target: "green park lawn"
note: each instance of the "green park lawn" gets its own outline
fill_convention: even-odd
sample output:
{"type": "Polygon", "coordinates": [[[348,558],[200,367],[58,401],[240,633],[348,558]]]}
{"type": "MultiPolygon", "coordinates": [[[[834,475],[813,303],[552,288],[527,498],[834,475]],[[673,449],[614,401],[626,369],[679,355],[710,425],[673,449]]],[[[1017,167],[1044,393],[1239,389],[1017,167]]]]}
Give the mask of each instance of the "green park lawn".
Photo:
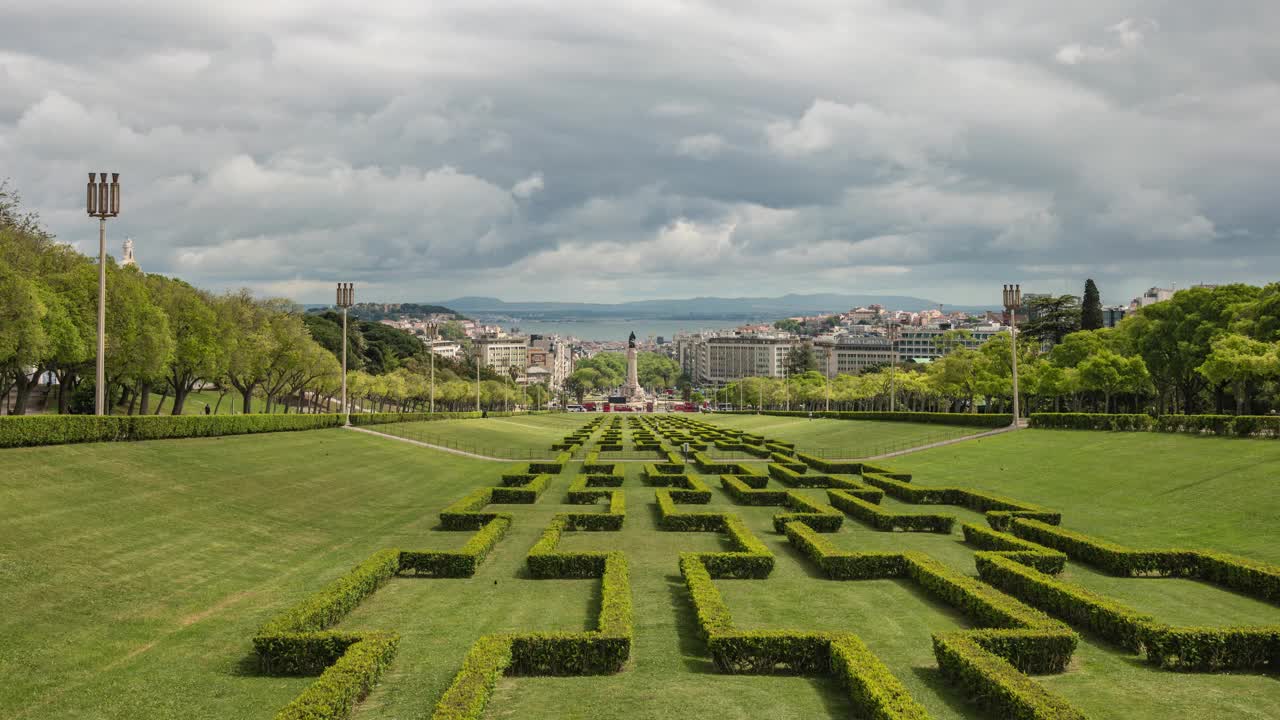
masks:
{"type": "Polygon", "coordinates": [[[727,414],[710,413],[697,415],[697,419],[797,444],[798,449],[825,457],[850,459],[873,456],[947,439],[984,432],[984,428],[957,427],[932,424],[895,422],[838,420],[817,418],[727,414]]]}
{"type": "Polygon", "coordinates": [[[515,459],[552,459],[557,454],[549,449],[551,444],[561,442],[566,435],[584,425],[590,416],[578,413],[551,413],[553,414],[429,421],[382,424],[370,428],[379,432],[492,457],[515,459]]]}
{"type": "MultiPolygon", "coordinates": [[[[0,710],[9,718],[269,718],[314,679],[259,675],[249,642],[255,628],[380,548],[441,549],[459,547],[471,533],[439,531],[435,513],[473,488],[493,484],[510,464],[470,459],[350,431],[328,430],[227,438],[0,450],[0,638],[0,710]]],[[[915,472],[915,483],[982,487],[1063,511],[1064,526],[1136,546],[1185,546],[1218,549],[1280,564],[1273,519],[1280,513],[1280,444],[1268,441],[1027,430],[894,458],[893,466],[915,472]]],[[[622,549],[629,558],[636,635],[630,664],[622,673],[607,677],[503,678],[488,708],[486,718],[852,718],[845,691],[829,679],[721,675],[710,666],[677,565],[679,551],[721,549],[718,534],[657,531],[653,489],[640,484],[638,463],[624,463],[628,516],[621,532],[570,533],[560,543],[565,550],[622,549]]],[[[403,635],[399,652],[381,683],[356,711],[361,720],[426,717],[478,635],[501,630],[581,630],[591,626],[600,603],[598,580],[531,580],[524,571],[524,556],[561,505],[577,465],[571,465],[534,505],[501,506],[516,515],[514,525],[473,579],[395,578],[344,619],[337,629],[393,629],[403,635]]],[[[966,618],[902,581],[828,581],[770,525],[774,508],[739,507],[707,476],[714,489],[710,509],[738,513],[777,556],[775,571],[767,580],[717,580],[739,627],[855,631],[935,718],[986,718],[938,676],[929,641],[930,632],[968,626],[966,618]]],[[[1273,677],[1163,673],[1086,635],[1067,674],[1038,679],[1095,718],[1280,718],[1280,685],[1273,677]]],[[[1280,609],[1189,580],[1112,579],[1071,564],[1067,578],[1178,622],[1280,623],[1280,609]]],[[[831,541],[850,550],[921,550],[972,575],[972,549],[953,536],[875,532],[849,519],[831,541]]],[[[592,417],[579,415],[432,422],[456,437],[549,443],[592,417]]],[[[877,422],[822,421],[843,428],[851,447],[877,422]]],[[[977,513],[946,507],[963,521],[979,520],[977,513]]]]}

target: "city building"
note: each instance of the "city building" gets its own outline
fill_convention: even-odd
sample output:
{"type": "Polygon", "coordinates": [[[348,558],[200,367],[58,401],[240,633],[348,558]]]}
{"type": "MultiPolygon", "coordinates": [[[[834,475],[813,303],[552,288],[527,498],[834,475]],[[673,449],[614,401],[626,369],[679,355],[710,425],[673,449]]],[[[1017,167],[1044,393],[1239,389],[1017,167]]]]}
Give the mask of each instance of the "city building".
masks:
{"type": "Polygon", "coordinates": [[[1132,300],[1129,307],[1132,312],[1139,308],[1165,301],[1170,299],[1177,290],[1174,288],[1166,288],[1152,287],[1141,296],[1132,300]]]}
{"type": "Polygon", "coordinates": [[[1127,314],[1129,309],[1123,306],[1105,306],[1102,308],[1103,324],[1104,327],[1115,327],[1127,314]]]}
{"type": "Polygon", "coordinates": [[[429,351],[439,356],[452,359],[458,358],[462,353],[462,347],[460,343],[448,340],[423,338],[422,341],[429,351]]]}
{"type": "Polygon", "coordinates": [[[953,328],[948,324],[922,327],[909,326],[901,328],[894,343],[894,351],[899,362],[928,361],[942,357],[956,347],[964,347],[976,350],[993,337],[1008,330],[1005,326],[992,324],[974,327],[953,328]],[[948,346],[947,333],[953,330],[965,331],[950,337],[956,338],[954,347],[948,346]]]}
{"type": "Polygon", "coordinates": [[[698,384],[717,386],[746,377],[784,377],[787,354],[801,342],[790,333],[741,333],[729,331],[712,333],[678,334],[673,341],[675,357],[684,371],[698,384]]]}
{"type": "Polygon", "coordinates": [[[567,340],[558,336],[536,335],[529,336],[529,347],[527,359],[528,382],[546,382],[552,390],[561,388],[573,370],[573,352],[567,340]],[[535,367],[546,372],[534,372],[535,367]]]}
{"type": "Polygon", "coordinates": [[[514,367],[523,375],[528,365],[528,338],[523,336],[491,335],[483,335],[473,339],[473,343],[482,363],[500,372],[507,372],[509,368],[514,367]]]}
{"type": "Polygon", "coordinates": [[[894,363],[896,359],[893,345],[887,337],[876,335],[845,335],[819,337],[813,341],[813,349],[820,370],[828,377],[834,377],[841,374],[848,375],[858,374],[870,367],[894,363]]]}

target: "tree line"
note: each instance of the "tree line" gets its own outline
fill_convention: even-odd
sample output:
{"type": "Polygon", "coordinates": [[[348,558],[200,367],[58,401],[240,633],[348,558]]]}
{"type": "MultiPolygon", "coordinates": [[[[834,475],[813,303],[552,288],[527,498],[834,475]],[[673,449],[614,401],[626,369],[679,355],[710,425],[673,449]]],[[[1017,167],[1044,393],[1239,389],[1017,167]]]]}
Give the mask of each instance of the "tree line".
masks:
{"type": "MultiPolygon", "coordinates": [[[[1020,325],[1018,339],[1019,395],[1024,412],[1053,411],[1262,414],[1280,410],[1280,282],[1261,287],[1240,284],[1191,288],[1176,293],[1168,300],[1142,307],[1112,328],[1105,328],[1096,286],[1091,279],[1086,286],[1083,303],[1073,295],[1039,298],[1029,304],[1034,318],[1020,325]]],[[[1012,404],[1012,369],[1009,334],[1001,334],[974,350],[951,341],[947,354],[927,365],[903,364],[873,368],[858,375],[840,375],[830,380],[797,361],[793,363],[800,372],[787,378],[749,378],[730,384],[716,393],[716,401],[749,407],[811,409],[877,410],[896,409],[965,412],[1008,412],[1012,404]]]]}
{"type": "MultiPolygon", "coordinates": [[[[121,266],[108,257],[107,278],[105,372],[109,410],[129,414],[159,413],[169,398],[172,415],[184,414],[190,394],[200,389],[218,392],[214,413],[236,398],[241,412],[331,412],[339,410],[342,335],[340,317],[332,311],[308,315],[295,303],[282,299],[257,299],[245,290],[215,296],[180,280],[121,266]]],[[[26,414],[42,378],[56,377],[58,413],[92,413],[96,357],[98,269],[95,261],[52,237],[35,214],[22,210],[19,198],[7,183],[0,183],[0,413],[26,414]]],[[[546,404],[545,388],[518,389],[513,377],[486,367],[479,368],[479,398],[475,355],[463,359],[431,358],[419,338],[381,323],[354,319],[348,330],[348,389],[356,410],[413,411],[430,408],[464,410],[508,408],[520,402],[546,404]]]]}
{"type": "MultiPolygon", "coordinates": [[[[601,352],[589,358],[577,360],[574,372],[566,379],[565,390],[580,402],[588,393],[605,393],[621,387],[625,383],[627,368],[626,355],[618,352],[601,352]]],[[[682,372],[678,363],[670,357],[652,352],[642,351],[637,353],[637,378],[641,386],[652,390],[674,388],[680,381],[682,372]]]]}

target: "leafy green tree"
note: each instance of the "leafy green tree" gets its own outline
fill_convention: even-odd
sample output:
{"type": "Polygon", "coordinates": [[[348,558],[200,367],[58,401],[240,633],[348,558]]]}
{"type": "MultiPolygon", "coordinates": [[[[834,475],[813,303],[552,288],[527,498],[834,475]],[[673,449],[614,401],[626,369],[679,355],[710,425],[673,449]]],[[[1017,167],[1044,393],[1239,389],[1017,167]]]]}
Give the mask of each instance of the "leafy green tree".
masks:
{"type": "Polygon", "coordinates": [[[1141,393],[1148,386],[1150,379],[1146,366],[1141,357],[1124,357],[1110,350],[1103,350],[1082,361],[1078,367],[1080,380],[1084,388],[1102,392],[1104,396],[1104,412],[1111,412],[1111,400],[1117,393],[1141,393]]]}
{"type": "Polygon", "coordinates": [[[661,389],[674,387],[681,374],[681,369],[679,365],[674,359],[658,353],[645,351],[638,353],[637,361],[637,372],[639,381],[642,387],[653,389],[661,389]]]}
{"type": "Polygon", "coordinates": [[[1029,319],[1019,327],[1019,332],[1025,336],[1046,344],[1055,345],[1061,342],[1064,337],[1081,329],[1081,309],[1078,296],[1070,295],[1031,298],[1023,305],[1029,319]]]}
{"type": "Polygon", "coordinates": [[[157,304],[167,317],[174,340],[173,353],[165,372],[165,379],[174,398],[172,415],[181,415],[189,393],[204,381],[218,379],[226,374],[226,339],[224,335],[224,326],[220,323],[209,299],[199,291],[182,281],[152,275],[147,277],[147,283],[157,304]]]}
{"type": "Polygon", "coordinates": [[[807,344],[799,344],[787,352],[786,363],[788,375],[799,375],[808,372],[817,370],[818,366],[817,358],[811,346],[807,344]]]}
{"type": "Polygon", "coordinates": [[[0,370],[5,376],[5,382],[0,385],[5,390],[3,397],[7,403],[9,387],[17,386],[17,399],[13,410],[14,414],[25,414],[27,398],[31,387],[38,378],[44,360],[49,354],[51,343],[47,321],[50,311],[42,288],[5,265],[0,265],[0,370]],[[31,367],[35,367],[35,374],[31,375],[31,367]]]}
{"type": "Polygon", "coordinates": [[[1251,384],[1274,378],[1280,375],[1280,344],[1258,341],[1243,335],[1231,333],[1219,336],[1212,341],[1211,350],[1204,363],[1197,368],[1198,372],[1215,385],[1232,384],[1237,414],[1245,414],[1253,401],[1248,391],[1251,384]]]}
{"type": "Polygon", "coordinates": [[[1087,330],[1096,330],[1103,327],[1104,321],[1100,294],[1093,279],[1086,280],[1081,309],[1080,329],[1087,330]]]}
{"type": "Polygon", "coordinates": [[[1142,357],[1150,373],[1163,407],[1175,412],[1198,413],[1205,402],[1202,394],[1209,381],[1197,370],[1207,361],[1213,339],[1228,330],[1230,324],[1261,296],[1261,288],[1236,284],[1209,288],[1192,288],[1177,292],[1168,300],[1143,307],[1133,316],[1127,318],[1116,328],[1125,342],[1142,357]]]}

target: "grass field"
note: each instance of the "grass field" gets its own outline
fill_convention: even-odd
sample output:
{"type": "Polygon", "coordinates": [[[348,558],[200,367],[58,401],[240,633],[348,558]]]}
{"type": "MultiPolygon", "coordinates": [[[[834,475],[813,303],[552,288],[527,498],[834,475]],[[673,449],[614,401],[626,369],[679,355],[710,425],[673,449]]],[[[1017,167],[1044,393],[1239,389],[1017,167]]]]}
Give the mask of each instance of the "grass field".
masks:
{"type": "Polygon", "coordinates": [[[942,440],[983,432],[984,428],[974,428],[898,422],[857,421],[759,415],[703,414],[696,417],[701,420],[793,443],[801,450],[817,453],[827,457],[852,458],[868,457],[942,440]]]}
{"type": "MultiPolygon", "coordinates": [[[[380,548],[453,548],[470,535],[436,530],[436,512],[474,487],[492,484],[507,464],[473,460],[353,432],[330,430],[265,436],[0,450],[0,638],[0,708],[8,718],[268,718],[314,679],[259,676],[248,643],[257,626],[380,548]]],[[[1151,435],[1024,431],[895,458],[921,482],[986,488],[1063,511],[1065,526],[1134,546],[1202,546],[1280,563],[1273,520],[1280,511],[1280,442],[1151,435]]],[[[642,486],[633,462],[625,465],[628,515],[622,532],[568,534],[564,549],[622,549],[629,555],[636,633],[631,663],[623,673],[607,677],[503,678],[487,712],[487,718],[851,718],[845,694],[829,679],[721,675],[710,667],[677,566],[679,551],[720,549],[719,535],[657,531],[652,488],[642,486]]],[[[356,609],[338,628],[388,628],[402,633],[401,649],[381,684],[357,710],[362,720],[427,717],[477,635],[498,630],[582,630],[599,610],[598,581],[527,579],[523,558],[563,501],[575,467],[571,466],[534,505],[507,506],[517,521],[473,579],[396,579],[356,609]]],[[[717,582],[740,627],[854,630],[936,719],[984,717],[938,677],[929,642],[930,632],[966,626],[966,619],[902,581],[827,581],[770,526],[774,509],[737,506],[715,485],[711,509],[737,512],[778,557],[768,580],[721,580],[717,582]]],[[[1280,720],[1280,684],[1271,676],[1178,674],[1158,671],[1094,638],[1085,637],[1067,674],[1039,679],[1095,718],[1243,718],[1280,720]]],[[[1068,578],[1171,620],[1206,624],[1280,622],[1280,608],[1187,580],[1110,578],[1071,564],[1068,578]]],[[[875,532],[848,520],[832,542],[853,550],[919,550],[972,575],[972,551],[959,537],[875,532]]],[[[435,422],[460,437],[554,438],[587,421],[581,414],[560,427],[545,417],[435,422]]],[[[862,422],[827,421],[855,435],[867,430],[862,422]]],[[[947,507],[963,521],[979,520],[978,514],[947,507]]]]}
{"type": "Polygon", "coordinates": [[[565,435],[587,423],[585,414],[556,414],[396,423],[379,425],[374,429],[380,432],[487,456],[512,459],[529,458],[552,458],[557,454],[549,449],[551,444],[560,442],[565,435]]]}

